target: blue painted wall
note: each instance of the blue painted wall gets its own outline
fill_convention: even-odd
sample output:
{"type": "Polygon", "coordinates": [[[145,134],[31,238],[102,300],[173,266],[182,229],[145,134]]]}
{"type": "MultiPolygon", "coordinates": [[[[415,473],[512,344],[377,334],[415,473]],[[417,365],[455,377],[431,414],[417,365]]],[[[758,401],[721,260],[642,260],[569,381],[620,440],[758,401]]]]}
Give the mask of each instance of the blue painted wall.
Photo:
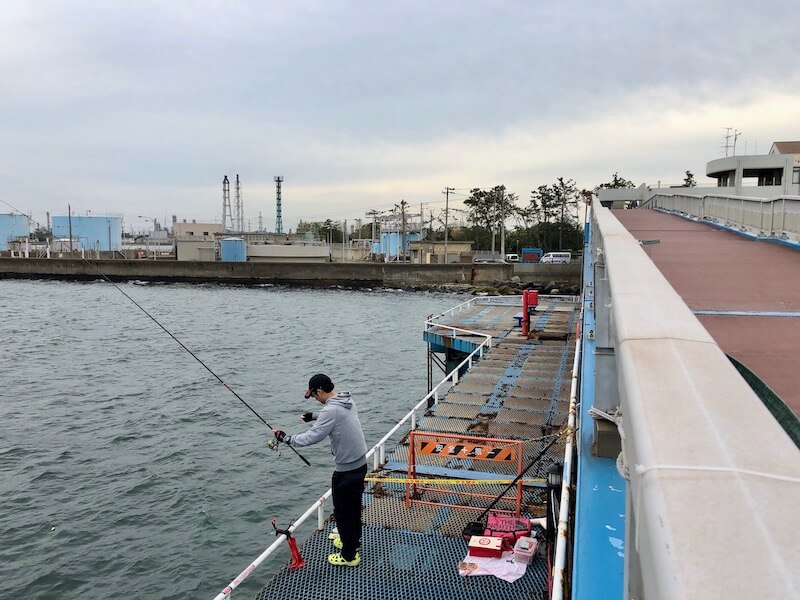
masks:
{"type": "Polygon", "coordinates": [[[220,241],[220,260],[224,262],[246,262],[247,258],[246,249],[246,242],[243,238],[238,238],[228,237],[220,241]]]}
{"type": "MultiPolygon", "coordinates": [[[[122,250],[122,217],[92,216],[77,216],[73,215],[71,219],[72,236],[78,245],[76,249],[91,250],[98,248],[102,251],[122,250]]],[[[52,233],[55,238],[70,238],[70,220],[68,216],[53,216],[52,221],[52,233]]]]}
{"type": "Polygon", "coordinates": [[[379,249],[377,253],[384,254],[388,254],[390,257],[399,255],[400,243],[400,238],[403,237],[403,245],[406,253],[409,251],[409,243],[413,241],[421,241],[421,235],[419,232],[413,233],[409,232],[403,236],[401,232],[393,231],[384,231],[380,235],[379,249]]]}
{"type": "Polygon", "coordinates": [[[29,234],[28,219],[25,215],[0,214],[0,250],[8,250],[8,241],[21,237],[27,237],[29,234]]]}

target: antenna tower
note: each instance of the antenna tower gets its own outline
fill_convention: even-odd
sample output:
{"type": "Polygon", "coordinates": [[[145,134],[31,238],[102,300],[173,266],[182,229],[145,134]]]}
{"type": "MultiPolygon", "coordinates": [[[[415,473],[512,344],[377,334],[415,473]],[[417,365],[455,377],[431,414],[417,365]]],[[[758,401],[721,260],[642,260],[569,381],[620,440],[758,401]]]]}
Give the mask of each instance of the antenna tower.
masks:
{"type": "Polygon", "coordinates": [[[281,185],[284,180],[282,176],[275,176],[274,179],[276,186],[276,226],[275,233],[279,234],[283,234],[282,227],[282,217],[281,194],[281,185]]]}
{"type": "Polygon", "coordinates": [[[722,146],[725,151],[725,157],[728,157],[730,144],[731,133],[732,127],[724,127],[725,133],[723,136],[724,142],[722,146]]]}
{"type": "Polygon", "coordinates": [[[222,219],[222,224],[223,230],[231,230],[233,227],[233,220],[231,212],[230,196],[229,181],[227,175],[225,175],[223,181],[223,196],[222,219]]]}
{"type": "Polygon", "coordinates": [[[731,127],[725,127],[724,129],[726,133],[723,137],[725,141],[723,146],[725,150],[725,157],[729,157],[729,150],[733,149],[732,150],[732,155],[735,156],[736,148],[736,142],[741,133],[743,133],[731,127]],[[731,139],[733,140],[731,144],[731,139]]]}
{"type": "Polygon", "coordinates": [[[237,232],[244,232],[244,220],[243,207],[239,175],[237,173],[236,178],[234,209],[235,217],[235,228],[237,232]]]}

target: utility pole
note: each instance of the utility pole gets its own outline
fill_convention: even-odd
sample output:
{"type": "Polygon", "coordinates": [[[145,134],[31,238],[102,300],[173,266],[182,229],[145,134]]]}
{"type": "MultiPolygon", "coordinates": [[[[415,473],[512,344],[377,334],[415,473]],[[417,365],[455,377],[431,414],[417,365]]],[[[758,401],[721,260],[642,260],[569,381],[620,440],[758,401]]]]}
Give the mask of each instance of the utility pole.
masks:
{"type": "Polygon", "coordinates": [[[400,248],[402,248],[402,254],[398,253],[398,259],[401,255],[404,262],[405,260],[405,249],[406,227],[406,223],[405,208],[407,204],[405,200],[401,200],[400,206],[401,216],[401,225],[400,248]]]}
{"type": "Polygon", "coordinates": [[[380,212],[376,210],[371,210],[365,214],[372,217],[372,230],[371,241],[373,245],[375,242],[376,236],[377,216],[380,212]]]}
{"type": "Polygon", "coordinates": [[[450,193],[455,191],[455,188],[450,187],[446,187],[443,193],[446,195],[445,221],[444,244],[444,264],[447,264],[448,260],[448,233],[449,211],[449,197],[450,193]]]}
{"type": "Polygon", "coordinates": [[[71,207],[68,203],[68,218],[69,232],[70,250],[70,254],[74,253],[73,252],[72,231],[71,210],[71,207]]]}
{"type": "Polygon", "coordinates": [[[371,235],[371,243],[375,243],[376,227],[377,223],[376,222],[378,211],[373,210],[366,213],[366,216],[372,216],[371,235]]]}
{"type": "Polygon", "coordinates": [[[564,218],[564,214],[566,199],[566,195],[563,188],[563,180],[560,179],[561,187],[561,212],[559,226],[559,245],[558,247],[559,251],[563,249],[563,232],[564,218]]]}
{"type": "Polygon", "coordinates": [[[505,260],[505,196],[504,189],[501,193],[501,246],[500,251],[501,259],[505,260]]]}

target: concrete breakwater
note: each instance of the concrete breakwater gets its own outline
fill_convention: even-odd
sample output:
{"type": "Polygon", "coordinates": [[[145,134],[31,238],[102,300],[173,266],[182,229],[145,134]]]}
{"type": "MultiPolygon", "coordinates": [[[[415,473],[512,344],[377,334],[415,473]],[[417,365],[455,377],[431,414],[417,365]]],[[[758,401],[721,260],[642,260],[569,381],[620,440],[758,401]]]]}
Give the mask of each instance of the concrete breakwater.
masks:
{"type": "Polygon", "coordinates": [[[122,260],[86,260],[78,258],[46,259],[0,258],[0,278],[35,279],[90,280],[101,278],[100,273],[115,281],[138,280],[164,282],[213,282],[248,285],[270,283],[280,285],[320,286],[339,285],[353,287],[433,287],[447,285],[482,286],[510,280],[517,274],[522,282],[540,282],[555,281],[577,286],[580,276],[580,264],[559,265],[465,264],[429,265],[402,263],[311,263],[217,262],[122,260]],[[519,273],[514,272],[521,267],[526,267],[519,273]]]}

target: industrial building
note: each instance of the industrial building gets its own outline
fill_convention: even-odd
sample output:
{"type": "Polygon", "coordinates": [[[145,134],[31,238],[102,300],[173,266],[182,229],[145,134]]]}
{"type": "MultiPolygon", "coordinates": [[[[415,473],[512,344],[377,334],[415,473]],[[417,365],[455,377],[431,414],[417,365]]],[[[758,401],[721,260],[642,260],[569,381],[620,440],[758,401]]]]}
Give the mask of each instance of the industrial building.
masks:
{"type": "Polygon", "coordinates": [[[29,234],[29,220],[27,216],[18,214],[0,214],[0,251],[4,251],[8,249],[8,243],[21,238],[27,238],[29,234]]]}
{"type": "Polygon", "coordinates": [[[68,244],[74,251],[122,251],[122,216],[68,215],[66,216],[52,216],[52,234],[55,239],[68,240],[68,244]]]}
{"type": "Polygon", "coordinates": [[[473,262],[473,257],[472,248],[473,242],[469,241],[429,241],[410,241],[409,246],[411,257],[411,262],[418,264],[438,264],[458,262],[473,262]]]}

